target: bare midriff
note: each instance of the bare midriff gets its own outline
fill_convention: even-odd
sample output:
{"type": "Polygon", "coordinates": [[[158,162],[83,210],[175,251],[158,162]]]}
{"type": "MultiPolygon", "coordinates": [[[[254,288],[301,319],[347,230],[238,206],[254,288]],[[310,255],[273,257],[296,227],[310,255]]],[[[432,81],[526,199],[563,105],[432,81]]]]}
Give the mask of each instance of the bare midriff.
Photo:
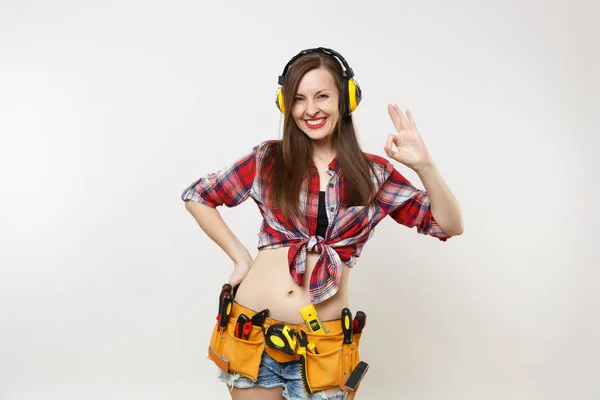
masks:
{"type": "MultiPolygon", "coordinates": [[[[256,257],[248,273],[240,285],[236,295],[236,302],[255,311],[259,311],[268,308],[270,312],[270,318],[293,324],[298,324],[302,323],[301,309],[310,304],[310,296],[309,292],[310,276],[319,257],[317,253],[308,253],[304,282],[302,286],[298,285],[290,275],[288,263],[288,248],[283,248],[260,250],[256,257]]],[[[338,292],[328,300],[315,305],[318,315],[322,321],[339,319],[343,308],[348,306],[348,291],[349,267],[343,262],[342,276],[338,292]]]]}

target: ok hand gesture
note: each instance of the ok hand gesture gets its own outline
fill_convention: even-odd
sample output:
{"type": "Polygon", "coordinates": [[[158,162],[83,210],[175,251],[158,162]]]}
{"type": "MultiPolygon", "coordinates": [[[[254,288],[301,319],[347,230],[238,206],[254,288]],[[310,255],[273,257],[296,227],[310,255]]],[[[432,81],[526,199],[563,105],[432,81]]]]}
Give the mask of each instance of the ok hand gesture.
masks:
{"type": "Polygon", "coordinates": [[[406,117],[397,105],[388,104],[388,112],[398,134],[392,134],[388,135],[384,149],[387,156],[407,166],[415,171],[430,164],[431,162],[427,148],[419,133],[411,112],[407,109],[406,117]],[[392,146],[395,145],[396,151],[392,146]]]}

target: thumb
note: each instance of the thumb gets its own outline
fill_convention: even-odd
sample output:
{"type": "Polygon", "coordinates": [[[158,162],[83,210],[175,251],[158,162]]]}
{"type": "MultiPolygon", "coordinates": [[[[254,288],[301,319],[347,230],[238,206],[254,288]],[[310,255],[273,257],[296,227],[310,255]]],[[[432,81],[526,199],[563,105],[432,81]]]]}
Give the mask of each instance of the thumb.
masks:
{"type": "Polygon", "coordinates": [[[244,278],[246,274],[245,272],[238,268],[236,268],[231,275],[228,282],[229,283],[233,286],[237,286],[244,278]]]}

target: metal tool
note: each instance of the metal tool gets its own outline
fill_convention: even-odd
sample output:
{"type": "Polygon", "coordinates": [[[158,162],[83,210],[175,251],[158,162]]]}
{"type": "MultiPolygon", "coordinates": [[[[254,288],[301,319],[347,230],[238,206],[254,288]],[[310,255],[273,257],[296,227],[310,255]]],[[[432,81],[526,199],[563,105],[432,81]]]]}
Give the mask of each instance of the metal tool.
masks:
{"type": "Polygon", "coordinates": [[[343,344],[347,345],[352,343],[352,314],[348,308],[344,308],[341,313],[341,317],[342,329],[344,336],[343,344]]]}
{"type": "Polygon", "coordinates": [[[251,320],[253,325],[258,326],[262,326],[269,315],[269,309],[265,309],[261,311],[252,316],[251,320]]]}
{"type": "Polygon", "coordinates": [[[310,394],[312,393],[312,389],[308,380],[307,367],[306,362],[307,364],[306,356],[308,344],[309,344],[307,336],[304,331],[299,331],[301,332],[296,334],[298,338],[298,344],[299,344],[297,352],[300,358],[300,369],[301,377],[306,393],[310,394]]]}
{"type": "Polygon", "coordinates": [[[363,329],[366,325],[366,314],[362,311],[357,311],[353,321],[353,333],[356,334],[361,334],[363,329]]]}
{"type": "Polygon", "coordinates": [[[305,347],[308,351],[309,352],[313,354],[318,354],[315,343],[309,341],[306,332],[302,331],[300,331],[297,335],[299,346],[305,347]]]}
{"type": "Polygon", "coordinates": [[[295,356],[297,344],[296,338],[297,334],[295,330],[284,324],[275,324],[268,327],[265,333],[266,344],[272,348],[280,350],[289,355],[295,356]]]}
{"type": "Polygon", "coordinates": [[[253,326],[251,319],[243,313],[239,315],[235,325],[234,336],[240,339],[248,340],[250,334],[253,326]]]}
{"type": "Polygon", "coordinates": [[[368,370],[368,365],[365,361],[360,361],[356,366],[344,384],[345,389],[351,391],[355,391],[363,378],[366,374],[368,370]]]}

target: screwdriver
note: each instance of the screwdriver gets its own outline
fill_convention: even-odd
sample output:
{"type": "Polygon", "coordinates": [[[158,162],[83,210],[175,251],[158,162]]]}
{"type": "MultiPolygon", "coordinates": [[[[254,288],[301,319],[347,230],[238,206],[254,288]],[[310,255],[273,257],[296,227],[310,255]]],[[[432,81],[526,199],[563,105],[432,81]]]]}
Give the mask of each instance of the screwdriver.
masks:
{"type": "Polygon", "coordinates": [[[231,312],[232,311],[233,297],[231,293],[227,293],[223,299],[222,305],[219,314],[218,318],[219,322],[219,326],[223,329],[227,327],[227,323],[231,312]]]}
{"type": "Polygon", "coordinates": [[[353,321],[353,330],[354,334],[361,334],[363,329],[366,325],[366,314],[362,311],[357,311],[353,321]]]}
{"type": "Polygon", "coordinates": [[[348,308],[344,308],[341,313],[341,318],[342,328],[344,336],[343,344],[352,344],[352,314],[348,308]]]}
{"type": "Polygon", "coordinates": [[[223,301],[224,298],[226,294],[231,293],[232,289],[232,286],[227,283],[222,286],[222,288],[219,297],[218,311],[217,320],[219,320],[219,316],[221,312],[223,301]]]}

